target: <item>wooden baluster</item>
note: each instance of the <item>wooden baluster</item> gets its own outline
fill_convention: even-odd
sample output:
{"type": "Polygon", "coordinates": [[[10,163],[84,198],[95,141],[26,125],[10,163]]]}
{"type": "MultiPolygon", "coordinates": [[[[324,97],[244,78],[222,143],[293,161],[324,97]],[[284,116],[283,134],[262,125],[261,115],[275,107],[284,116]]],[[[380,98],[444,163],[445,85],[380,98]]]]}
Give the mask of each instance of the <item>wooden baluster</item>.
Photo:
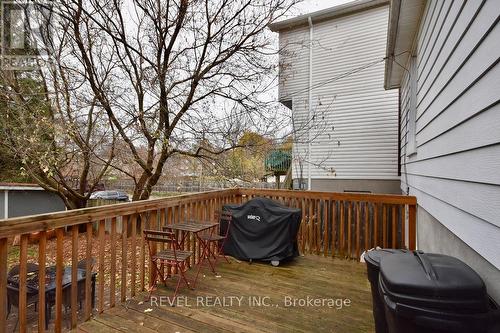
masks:
{"type": "Polygon", "coordinates": [[[313,252],[313,237],[314,213],[314,202],[312,199],[308,199],[309,218],[308,233],[308,245],[309,253],[312,254],[313,252]]]}
{"type": "Polygon", "coordinates": [[[409,239],[409,250],[414,251],[412,250],[416,250],[416,240],[417,242],[416,235],[416,204],[412,204],[410,205],[409,206],[409,229],[408,233],[409,239]]]}
{"type": "MultiPolygon", "coordinates": [[[[40,231],[38,242],[38,304],[45,304],[45,278],[46,258],[45,254],[47,245],[47,233],[44,231],[40,231]]],[[[38,306],[38,332],[45,332],[45,306],[38,306]]]]}
{"type": "Polygon", "coordinates": [[[116,240],[116,216],[111,219],[110,241],[110,245],[111,249],[110,258],[111,263],[110,264],[110,307],[114,307],[116,300],[116,290],[115,292],[116,284],[116,245],[117,247],[116,240]]]}
{"type": "Polygon", "coordinates": [[[129,216],[122,216],[122,249],[121,272],[121,302],[125,302],[126,300],[127,273],[127,233],[129,216]]]}
{"type": "Polygon", "coordinates": [[[397,237],[397,233],[396,216],[396,205],[392,205],[392,248],[396,248],[397,237]]]}
{"type": "MultiPolygon", "coordinates": [[[[204,216],[204,206],[202,202],[197,202],[193,205],[194,207],[194,211],[195,219],[199,221],[205,221],[204,216]]],[[[189,236],[192,240],[191,245],[192,246],[188,247],[190,251],[192,251],[194,255],[191,256],[190,261],[192,266],[196,265],[195,264],[196,254],[197,240],[195,235],[190,234],[189,236]]]]}
{"type": "Polygon", "coordinates": [[[401,213],[399,221],[400,221],[401,233],[401,239],[400,248],[407,248],[406,235],[406,205],[402,204],[404,205],[401,205],[401,213]]]}
{"type": "MultiPolygon", "coordinates": [[[[194,255],[192,257],[193,261],[193,265],[197,264],[201,259],[200,260],[201,252],[201,245],[199,241],[198,241],[196,237],[194,237],[195,242],[195,246],[193,250],[194,255]]],[[[208,220],[213,221],[211,218],[208,220]]],[[[216,230],[218,230],[217,228],[216,230]]]]}
{"type": "Polygon", "coordinates": [[[321,200],[317,200],[317,204],[316,206],[317,212],[316,216],[317,216],[315,228],[315,243],[316,255],[320,255],[321,237],[322,233],[321,232],[322,221],[321,206],[321,200]]]}
{"type": "Polygon", "coordinates": [[[336,232],[337,226],[336,228],[337,220],[337,201],[332,200],[331,203],[331,226],[332,224],[331,233],[331,256],[334,257],[336,253],[336,232]]]}
{"type": "Polygon", "coordinates": [[[62,284],[64,267],[63,256],[64,231],[63,228],[57,228],[56,231],[56,277],[55,284],[56,282],[55,307],[55,332],[62,332],[62,324],[63,316],[62,312],[63,288],[62,284]]]}
{"type": "Polygon", "coordinates": [[[306,201],[304,198],[300,198],[300,205],[302,213],[302,220],[300,228],[301,250],[302,254],[305,254],[306,242],[306,232],[307,224],[308,222],[306,218],[307,214],[308,214],[306,210],[307,206],[305,205],[306,201]]]}
{"type": "MultiPolygon", "coordinates": [[[[148,244],[146,244],[146,245],[148,249],[148,268],[149,272],[148,277],[148,288],[152,288],[151,287],[156,278],[156,273],[154,269],[153,270],[153,265],[150,261],[149,256],[150,256],[149,251],[150,249],[148,244]]],[[[153,210],[150,215],[149,224],[147,227],[149,229],[154,229],[156,228],[158,224],[157,219],[158,221],[158,212],[157,210],[153,210]]],[[[154,247],[151,249],[156,252],[154,247]]]]}
{"type": "Polygon", "coordinates": [[[72,240],[72,254],[71,259],[72,257],[71,267],[72,265],[71,272],[71,327],[76,329],[78,318],[77,319],[78,299],[78,243],[79,225],[73,225],[71,229],[72,237],[71,242],[72,240]]]}
{"type": "Polygon", "coordinates": [[[383,213],[382,217],[383,231],[382,229],[383,244],[384,248],[386,248],[388,247],[387,236],[387,205],[385,204],[383,204],[383,213]]]}
{"type": "Polygon", "coordinates": [[[26,324],[27,298],[27,287],[26,283],[27,271],[27,254],[28,234],[22,234],[20,240],[20,259],[19,276],[19,300],[18,302],[19,306],[18,310],[19,322],[19,332],[26,332],[27,327],[26,324]]]}
{"type": "MultiPolygon", "coordinates": [[[[175,217],[174,215],[175,211],[175,207],[166,207],[165,209],[164,207],[165,213],[165,225],[169,225],[175,223],[175,217]]],[[[172,273],[172,267],[167,267],[168,271],[168,275],[171,275],[172,273]]],[[[170,243],[168,246],[169,250],[170,248],[170,243]]]]}
{"type": "Polygon", "coordinates": [[[378,206],[379,206],[376,202],[374,205],[374,212],[373,214],[374,218],[373,237],[373,246],[374,248],[378,246],[378,236],[379,232],[378,217],[378,206]]]}
{"type": "Polygon", "coordinates": [[[137,230],[137,214],[133,214],[131,217],[131,225],[132,223],[131,232],[131,248],[130,252],[131,256],[131,297],[135,297],[136,291],[136,278],[137,244],[136,238],[137,230]]]}
{"type": "Polygon", "coordinates": [[[340,218],[339,235],[340,251],[339,251],[341,256],[345,256],[345,227],[344,229],[345,223],[345,204],[344,200],[339,202],[340,208],[340,218]]]}
{"type": "Polygon", "coordinates": [[[323,214],[324,218],[323,219],[323,247],[324,257],[328,256],[329,246],[329,233],[331,220],[328,215],[330,203],[330,201],[326,199],[323,202],[323,210],[324,208],[323,214]]]}
{"type": "MultiPolygon", "coordinates": [[[[192,233],[183,233],[183,236],[186,236],[186,241],[185,239],[183,250],[189,251],[191,247],[191,241],[192,233]]],[[[188,222],[192,215],[190,216],[189,216],[191,208],[191,204],[189,202],[189,205],[185,204],[183,212],[184,212],[184,220],[188,222]]],[[[192,266],[191,257],[188,261],[188,267],[192,266]]],[[[194,219],[197,219],[197,217],[195,214],[194,219]]]]}
{"type": "Polygon", "coordinates": [[[370,226],[370,221],[369,217],[370,209],[370,203],[365,201],[364,208],[364,251],[366,251],[370,248],[369,245],[369,240],[370,234],[369,236],[370,226]]]}
{"type": "Polygon", "coordinates": [[[361,234],[360,229],[361,209],[362,202],[357,202],[356,205],[356,258],[359,258],[360,256],[360,240],[361,234]]]}
{"type": "Polygon", "coordinates": [[[352,250],[351,246],[352,240],[351,229],[352,213],[353,205],[351,205],[351,202],[347,202],[348,211],[347,226],[347,254],[348,258],[351,258],[352,254],[352,250]]]}
{"type": "MultiPolygon", "coordinates": [[[[160,211],[159,219],[159,223],[160,227],[159,230],[163,230],[163,227],[167,225],[166,216],[166,208],[161,208],[160,211]]],[[[165,268],[162,264],[161,268],[161,272],[162,276],[165,276],[165,268]]],[[[160,245],[160,251],[163,251],[165,248],[165,244],[162,242],[160,245]]],[[[170,268],[171,267],[167,267],[168,271],[170,268]]]]}
{"type": "Polygon", "coordinates": [[[85,300],[84,321],[89,320],[91,315],[93,299],[92,276],[92,227],[93,223],[89,221],[86,225],[86,266],[85,271],[86,269],[85,276],[85,300]]]}
{"type": "Polygon", "coordinates": [[[100,220],[98,226],[99,248],[99,301],[98,312],[101,313],[104,311],[104,294],[105,280],[104,273],[105,275],[104,268],[104,257],[106,249],[105,248],[105,220],[100,220]]]}
{"type": "Polygon", "coordinates": [[[42,231],[39,233],[38,256],[38,262],[39,266],[38,277],[38,287],[39,291],[38,296],[38,332],[45,332],[45,301],[45,286],[46,254],[46,242],[47,238],[46,231],[42,231]]]}
{"type": "MultiPolygon", "coordinates": [[[[172,207],[173,211],[173,219],[172,223],[177,223],[181,222],[180,217],[180,213],[181,213],[179,204],[176,206],[172,207]]],[[[172,269],[172,274],[177,274],[177,269],[178,268],[174,267],[172,269]]],[[[178,242],[179,240],[179,233],[178,231],[174,231],[176,235],[178,242]]],[[[171,246],[170,243],[169,246],[171,246]]]]}
{"type": "Polygon", "coordinates": [[[148,213],[144,213],[139,216],[139,226],[140,248],[140,256],[139,254],[140,260],[140,264],[139,262],[140,268],[140,291],[144,291],[145,289],[145,261],[146,263],[145,254],[145,244],[143,235],[143,231],[145,227],[147,219],[148,213]]]}
{"type": "MultiPolygon", "coordinates": [[[[0,241],[0,300],[7,300],[7,281],[8,259],[7,261],[8,255],[8,238],[1,238],[0,241]]],[[[6,332],[7,320],[6,321],[7,316],[7,312],[6,301],[0,301],[0,332],[6,332]]]]}

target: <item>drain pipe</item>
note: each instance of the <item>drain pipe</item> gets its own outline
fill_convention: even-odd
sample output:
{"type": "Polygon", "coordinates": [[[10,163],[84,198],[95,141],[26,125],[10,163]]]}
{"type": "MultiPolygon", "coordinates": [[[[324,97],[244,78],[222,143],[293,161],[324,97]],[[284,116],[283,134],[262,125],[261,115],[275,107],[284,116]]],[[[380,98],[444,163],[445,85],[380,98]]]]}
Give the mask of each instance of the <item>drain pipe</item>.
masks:
{"type": "MultiPolygon", "coordinates": [[[[313,58],[312,60],[313,54],[313,25],[311,17],[309,15],[308,19],[309,27],[309,74],[308,97],[308,121],[312,124],[312,90],[313,76],[312,78],[313,70],[313,58]]],[[[308,130],[308,186],[308,190],[311,190],[311,174],[312,170],[311,151],[311,134],[312,126],[308,130]]]]}

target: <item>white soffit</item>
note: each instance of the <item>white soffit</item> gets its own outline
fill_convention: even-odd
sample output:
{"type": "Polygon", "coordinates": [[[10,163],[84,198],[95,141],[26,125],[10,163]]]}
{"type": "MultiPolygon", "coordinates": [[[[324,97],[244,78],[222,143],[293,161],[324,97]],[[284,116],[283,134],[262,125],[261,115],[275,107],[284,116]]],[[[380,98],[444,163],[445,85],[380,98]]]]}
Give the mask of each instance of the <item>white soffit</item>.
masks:
{"type": "Polygon", "coordinates": [[[420,20],[427,0],[392,0],[390,4],[389,25],[387,41],[387,49],[386,54],[387,58],[385,64],[385,78],[384,85],[386,89],[399,88],[405,70],[402,66],[406,65],[412,50],[413,43],[418,32],[420,20]]]}

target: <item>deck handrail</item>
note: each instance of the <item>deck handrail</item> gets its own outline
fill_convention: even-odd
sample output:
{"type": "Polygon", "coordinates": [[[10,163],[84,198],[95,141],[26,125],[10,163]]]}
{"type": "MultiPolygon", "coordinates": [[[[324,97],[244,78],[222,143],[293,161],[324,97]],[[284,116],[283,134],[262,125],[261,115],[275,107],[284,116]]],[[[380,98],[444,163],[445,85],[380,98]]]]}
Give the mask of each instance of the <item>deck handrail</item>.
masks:
{"type": "Polygon", "coordinates": [[[417,202],[415,196],[380,194],[367,193],[345,192],[310,191],[283,190],[265,189],[250,189],[243,188],[239,189],[239,194],[257,196],[262,195],[279,196],[299,198],[302,197],[314,197],[325,198],[333,200],[352,201],[361,201],[377,203],[392,204],[402,204],[415,205],[417,202]]]}
{"type": "Polygon", "coordinates": [[[63,227],[81,224],[102,219],[140,213],[175,205],[188,201],[199,200],[201,201],[221,195],[239,195],[239,190],[235,188],[233,189],[228,189],[186,194],[182,194],[170,197],[130,202],[118,203],[110,205],[56,212],[4,219],[0,220],[0,238],[9,237],[23,233],[31,233],[63,227]]]}
{"type": "MultiPolygon", "coordinates": [[[[306,253],[357,259],[363,251],[376,246],[416,249],[416,198],[412,196],[373,194],[233,188],[229,189],[198,193],[60,212],[0,220],[0,299],[6,299],[9,243],[13,236],[20,236],[19,249],[20,276],[19,281],[19,332],[26,331],[26,300],[27,280],[22,273],[26,271],[30,234],[38,233],[38,243],[34,245],[41,273],[45,272],[45,266],[52,262],[56,263],[55,332],[61,331],[63,302],[68,297],[63,297],[62,276],[65,265],[72,267],[72,287],[70,292],[71,310],[71,328],[77,327],[77,298],[79,294],[76,281],[77,263],[82,257],[81,251],[85,245],[84,259],[96,259],[97,286],[97,310],[99,314],[107,307],[114,307],[117,300],[123,301],[148,287],[153,276],[146,258],[147,246],[140,235],[145,228],[161,229],[165,225],[188,219],[196,219],[215,222],[216,214],[224,204],[245,202],[255,197],[268,197],[291,207],[302,208],[302,220],[298,237],[298,245],[302,254],[306,253]],[[50,230],[55,230],[55,253],[48,253],[48,236],[50,230]],[[71,258],[64,260],[65,244],[70,244],[71,258]],[[107,257],[110,263],[109,268],[105,263],[107,257]]],[[[90,298],[92,268],[89,263],[86,267],[84,320],[89,319],[92,313],[90,298]]],[[[192,266],[196,263],[200,254],[200,247],[195,238],[188,237],[184,249],[193,251],[192,266]]],[[[6,302],[0,302],[0,332],[5,331],[6,323],[6,302]]],[[[39,287],[39,304],[45,304],[44,274],[40,274],[39,287]]],[[[45,307],[38,306],[39,331],[43,331],[45,326],[45,307]]]]}

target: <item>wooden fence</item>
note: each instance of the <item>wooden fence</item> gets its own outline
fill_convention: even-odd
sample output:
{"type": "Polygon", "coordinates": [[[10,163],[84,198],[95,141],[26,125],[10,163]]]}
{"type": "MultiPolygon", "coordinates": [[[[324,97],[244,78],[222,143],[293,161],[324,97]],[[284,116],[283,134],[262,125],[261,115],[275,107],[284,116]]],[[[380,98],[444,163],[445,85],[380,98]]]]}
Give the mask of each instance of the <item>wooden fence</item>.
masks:
{"type": "MultiPolygon", "coordinates": [[[[416,197],[404,196],[268,190],[229,189],[136,202],[126,203],[48,214],[10,219],[0,221],[0,299],[7,299],[7,279],[10,242],[14,236],[20,236],[19,255],[19,328],[21,333],[27,330],[27,262],[35,262],[39,265],[38,304],[45,304],[46,266],[55,265],[55,332],[61,331],[63,326],[63,307],[69,307],[71,311],[68,321],[71,328],[75,328],[78,322],[77,307],[78,284],[77,279],[77,262],[88,258],[86,266],[83,320],[88,320],[92,314],[91,297],[92,271],[96,272],[97,313],[110,308],[148,287],[151,273],[148,263],[147,247],[141,236],[143,228],[154,228],[189,219],[205,221],[215,221],[215,212],[228,203],[241,203],[257,196],[269,197],[290,206],[302,208],[302,220],[299,236],[299,247],[302,253],[312,253],[333,256],[338,255],[350,258],[358,258],[361,252],[375,246],[415,249],[415,223],[416,197]],[[71,267],[71,283],[67,289],[63,284],[64,267],[71,267]],[[37,244],[28,244],[33,233],[38,233],[37,244]],[[55,230],[56,240],[47,240],[48,232],[55,230]],[[91,266],[91,258],[96,260],[95,268],[91,266]]],[[[200,254],[200,245],[191,236],[185,243],[185,248],[195,252],[191,264],[195,264],[200,254]]],[[[0,303],[0,332],[5,332],[7,310],[5,301],[0,303]]],[[[45,326],[45,306],[38,306],[38,330],[43,333],[45,326]]]]}

